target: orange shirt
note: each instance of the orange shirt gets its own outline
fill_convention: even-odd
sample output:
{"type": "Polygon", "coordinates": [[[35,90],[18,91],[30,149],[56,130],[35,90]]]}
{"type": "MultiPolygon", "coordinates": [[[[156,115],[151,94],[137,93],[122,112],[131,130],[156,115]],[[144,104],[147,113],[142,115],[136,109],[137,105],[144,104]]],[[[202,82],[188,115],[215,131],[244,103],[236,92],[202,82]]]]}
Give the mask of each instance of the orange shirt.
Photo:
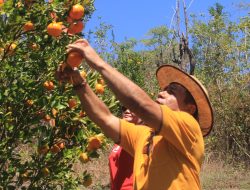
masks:
{"type": "Polygon", "coordinates": [[[134,124],[121,120],[121,138],[120,145],[128,152],[132,155],[134,155],[134,190],[196,190],[201,189],[199,178],[200,169],[204,154],[204,143],[202,134],[198,122],[189,114],[185,112],[173,111],[166,106],[161,106],[163,117],[163,122],[162,127],[159,133],[154,135],[154,131],[150,128],[145,126],[134,126],[134,124]]]}

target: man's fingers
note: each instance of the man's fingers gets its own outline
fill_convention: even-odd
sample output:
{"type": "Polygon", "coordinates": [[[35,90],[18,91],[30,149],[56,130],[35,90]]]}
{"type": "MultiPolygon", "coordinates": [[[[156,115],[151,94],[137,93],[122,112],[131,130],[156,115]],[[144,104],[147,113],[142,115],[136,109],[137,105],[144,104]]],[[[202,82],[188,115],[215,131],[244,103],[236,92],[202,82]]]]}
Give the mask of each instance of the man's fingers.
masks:
{"type": "Polygon", "coordinates": [[[88,41],[85,39],[80,39],[76,41],[72,44],[80,44],[85,47],[88,45],[88,41]]]}

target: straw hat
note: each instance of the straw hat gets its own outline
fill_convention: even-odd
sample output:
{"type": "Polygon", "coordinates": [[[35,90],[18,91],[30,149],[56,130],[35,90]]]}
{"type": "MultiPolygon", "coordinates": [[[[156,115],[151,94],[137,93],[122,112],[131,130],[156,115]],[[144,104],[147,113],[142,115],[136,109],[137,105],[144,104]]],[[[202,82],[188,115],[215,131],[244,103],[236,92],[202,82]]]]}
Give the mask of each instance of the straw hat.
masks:
{"type": "Polygon", "coordinates": [[[156,73],[157,79],[162,90],[171,83],[175,82],[180,84],[186,88],[190,93],[193,97],[196,103],[198,111],[198,121],[200,125],[203,136],[207,136],[210,132],[212,128],[213,124],[213,113],[211,105],[209,99],[207,91],[197,78],[188,74],[176,67],[172,65],[162,65],[157,69],[156,73]]]}

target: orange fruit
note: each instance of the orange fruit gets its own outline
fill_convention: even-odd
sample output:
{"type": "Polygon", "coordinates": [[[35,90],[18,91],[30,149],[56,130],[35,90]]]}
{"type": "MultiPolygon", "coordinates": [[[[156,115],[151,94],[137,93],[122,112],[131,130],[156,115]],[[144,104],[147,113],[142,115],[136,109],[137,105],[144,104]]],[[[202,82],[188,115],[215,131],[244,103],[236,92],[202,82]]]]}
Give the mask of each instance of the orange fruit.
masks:
{"type": "Polygon", "coordinates": [[[78,4],[74,5],[73,5],[69,13],[69,16],[73,19],[77,20],[82,18],[84,15],[84,7],[82,5],[78,4]]]}
{"type": "Polygon", "coordinates": [[[97,83],[95,86],[95,89],[98,94],[103,94],[104,92],[104,86],[101,84],[97,83]]]}
{"type": "Polygon", "coordinates": [[[81,153],[79,157],[79,160],[83,163],[85,163],[89,161],[89,157],[88,157],[87,153],[81,153]]]}
{"type": "Polygon", "coordinates": [[[45,81],[43,85],[46,90],[50,91],[54,89],[54,85],[52,81],[45,81]]]}
{"type": "Polygon", "coordinates": [[[13,53],[17,46],[17,44],[13,43],[12,42],[10,46],[10,44],[6,44],[5,49],[6,47],[6,51],[10,51],[7,53],[11,55],[12,53],[13,55],[13,53]]]}
{"type": "Polygon", "coordinates": [[[56,116],[58,112],[55,108],[54,109],[53,107],[51,111],[53,116],[56,117],[56,116]]]}
{"type": "Polygon", "coordinates": [[[71,23],[68,29],[68,33],[70,34],[74,34],[79,33],[83,30],[84,26],[83,22],[82,21],[79,21],[71,23]]]}
{"type": "Polygon", "coordinates": [[[65,143],[64,142],[61,142],[57,143],[57,145],[60,149],[64,149],[65,145],[65,143]]]}
{"type": "Polygon", "coordinates": [[[54,145],[50,148],[50,152],[54,154],[58,153],[59,151],[60,153],[60,147],[58,145],[54,145]]]}
{"type": "Polygon", "coordinates": [[[76,99],[70,99],[68,102],[69,107],[70,109],[74,108],[77,104],[77,103],[76,99]]]}
{"type": "Polygon", "coordinates": [[[50,173],[49,169],[46,167],[41,170],[41,171],[44,176],[48,176],[50,173]]]}
{"type": "Polygon", "coordinates": [[[52,119],[51,118],[47,113],[44,117],[44,121],[48,122],[52,119]]]}
{"type": "Polygon", "coordinates": [[[9,49],[11,51],[15,50],[17,46],[15,43],[12,43],[9,49]]]}
{"type": "Polygon", "coordinates": [[[0,0],[0,6],[4,4],[4,0],[0,0]]]}
{"type": "Polygon", "coordinates": [[[86,113],[84,111],[80,111],[79,116],[81,118],[86,116],[86,113]]]}
{"type": "Polygon", "coordinates": [[[103,142],[105,137],[104,134],[100,133],[94,136],[97,138],[98,138],[101,143],[103,142]]]}
{"type": "Polygon", "coordinates": [[[53,22],[51,23],[47,26],[47,30],[48,34],[54,37],[57,37],[61,35],[62,31],[62,24],[57,22],[53,22]]]}
{"type": "Polygon", "coordinates": [[[92,137],[91,136],[88,140],[87,150],[90,151],[95,150],[101,147],[102,141],[101,143],[100,139],[95,136],[92,137]]]}
{"type": "Polygon", "coordinates": [[[101,78],[100,77],[97,81],[97,83],[104,85],[105,85],[105,81],[101,78]]]}
{"type": "Polygon", "coordinates": [[[23,31],[27,32],[28,31],[34,30],[34,24],[30,21],[26,23],[25,24],[23,27],[23,31]]]}
{"type": "Polygon", "coordinates": [[[39,45],[35,44],[37,43],[32,43],[28,46],[33,50],[38,50],[39,49],[39,45]]]}
{"type": "Polygon", "coordinates": [[[26,103],[28,106],[32,106],[34,103],[34,101],[32,100],[27,100],[26,103]]]}
{"type": "Polygon", "coordinates": [[[70,52],[67,56],[67,61],[66,61],[69,66],[73,68],[76,67],[78,67],[81,63],[83,59],[82,55],[80,53],[73,51],[75,52],[70,52]]]}
{"type": "Polygon", "coordinates": [[[44,145],[40,147],[39,146],[37,150],[39,155],[43,155],[47,154],[48,150],[49,152],[49,147],[46,143],[46,145],[44,145]]]}
{"type": "Polygon", "coordinates": [[[80,74],[82,78],[86,78],[87,74],[83,69],[80,73],[80,74]]]}

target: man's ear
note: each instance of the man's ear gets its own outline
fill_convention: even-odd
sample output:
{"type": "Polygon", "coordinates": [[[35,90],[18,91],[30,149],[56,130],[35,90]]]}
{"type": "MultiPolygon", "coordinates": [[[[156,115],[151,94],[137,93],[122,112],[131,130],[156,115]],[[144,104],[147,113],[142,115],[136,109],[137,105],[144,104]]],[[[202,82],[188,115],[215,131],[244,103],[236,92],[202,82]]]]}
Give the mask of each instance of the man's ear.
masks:
{"type": "Polygon", "coordinates": [[[195,113],[197,109],[196,105],[192,104],[188,104],[187,107],[188,114],[189,112],[191,115],[195,115],[193,114],[195,113]]]}

